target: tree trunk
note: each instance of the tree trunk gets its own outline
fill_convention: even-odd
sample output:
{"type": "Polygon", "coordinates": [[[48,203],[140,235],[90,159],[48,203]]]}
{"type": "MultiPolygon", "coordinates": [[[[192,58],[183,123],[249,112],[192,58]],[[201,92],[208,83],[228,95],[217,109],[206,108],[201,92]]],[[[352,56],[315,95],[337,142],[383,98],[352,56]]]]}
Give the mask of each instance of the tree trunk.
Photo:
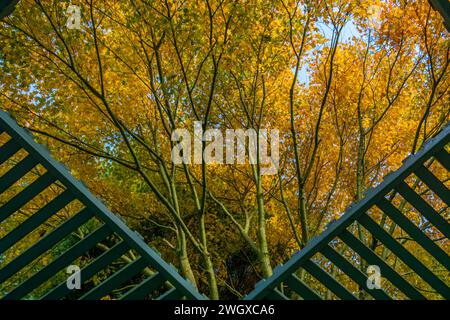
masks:
{"type": "Polygon", "coordinates": [[[212,261],[211,256],[208,251],[206,233],[205,222],[204,220],[205,216],[203,213],[200,218],[200,234],[202,242],[203,247],[203,251],[202,253],[208,279],[209,291],[209,297],[213,300],[219,300],[219,294],[216,277],[212,261]]]}

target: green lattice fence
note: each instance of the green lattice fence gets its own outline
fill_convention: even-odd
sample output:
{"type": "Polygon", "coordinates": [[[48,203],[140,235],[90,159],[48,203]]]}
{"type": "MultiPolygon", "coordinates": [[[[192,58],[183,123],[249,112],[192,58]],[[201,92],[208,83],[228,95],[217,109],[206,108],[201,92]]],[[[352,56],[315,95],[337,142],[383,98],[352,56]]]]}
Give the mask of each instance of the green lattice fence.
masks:
{"type": "Polygon", "coordinates": [[[448,124],[439,135],[428,141],[418,153],[406,159],[400,169],[388,175],[381,184],[367,192],[363,200],[349,207],[345,214],[338,220],[330,224],[321,235],[311,240],[307,246],[293,255],[291,259],[274,270],[273,276],[258,283],[254,291],[247,295],[246,300],[261,299],[362,299],[450,299],[450,293],[450,240],[449,207],[450,201],[449,180],[450,156],[446,149],[450,139],[450,127],[448,124]],[[368,266],[379,269],[383,281],[380,289],[372,287],[373,273],[366,274],[368,266]]]}

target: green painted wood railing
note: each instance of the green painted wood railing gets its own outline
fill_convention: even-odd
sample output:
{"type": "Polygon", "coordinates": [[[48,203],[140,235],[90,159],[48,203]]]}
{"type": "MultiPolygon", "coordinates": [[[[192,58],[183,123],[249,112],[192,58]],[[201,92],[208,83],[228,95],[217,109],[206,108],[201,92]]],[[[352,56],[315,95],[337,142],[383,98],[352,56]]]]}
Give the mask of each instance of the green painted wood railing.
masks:
{"type": "MultiPolygon", "coordinates": [[[[14,163],[0,178],[0,298],[7,299],[33,298],[38,299],[98,299],[108,295],[122,299],[178,299],[182,297],[193,299],[205,299],[152,249],[148,247],[139,235],[129,229],[118,217],[113,214],[42,147],[34,142],[32,137],[6,114],[0,111],[0,137],[7,134],[8,140],[0,146],[0,170],[8,163],[14,163]],[[46,289],[45,284],[66,278],[60,273],[74,261],[84,263],[81,273],[82,281],[89,284],[89,291],[70,291],[64,281],[46,289]],[[25,214],[20,209],[47,191],[52,185],[62,190],[34,213],[18,223],[17,215],[25,214]],[[19,245],[22,239],[36,234],[43,225],[45,235],[29,248],[24,249],[19,245]],[[78,211],[49,232],[49,222],[64,210],[78,211]],[[116,289],[131,279],[134,283],[125,293],[116,289]],[[8,200],[3,196],[12,190],[21,189],[8,200]],[[32,170],[37,177],[31,183],[26,178],[32,170]],[[48,263],[42,261],[50,251],[54,259],[48,263]],[[133,258],[124,265],[124,255],[130,252],[133,258]],[[91,278],[100,274],[99,283],[92,283],[91,278]],[[73,234],[78,232],[83,235],[75,242],[73,234]],[[122,261],[120,269],[109,267],[118,264],[117,259],[122,261]],[[15,227],[9,230],[11,220],[15,227]],[[118,270],[111,275],[110,269],[118,270]],[[80,232],[83,228],[90,232],[80,232]]],[[[317,299],[328,298],[355,299],[360,298],[389,299],[399,297],[417,299],[440,297],[450,299],[450,259],[448,253],[450,230],[447,214],[450,201],[450,193],[446,185],[450,168],[450,156],[445,148],[450,141],[450,129],[448,125],[439,135],[427,142],[418,153],[408,158],[400,169],[388,176],[360,202],[350,207],[346,213],[283,265],[277,267],[270,278],[260,281],[255,288],[245,299],[317,299]],[[388,288],[369,289],[364,266],[378,266],[381,275],[388,281],[388,288]],[[417,258],[407,244],[412,242],[418,243],[429,256],[435,268],[417,258]],[[436,209],[416,188],[419,181],[432,191],[431,200],[439,199],[444,206],[436,209]],[[431,162],[438,162],[444,170],[444,175],[439,176],[431,171],[431,162]],[[409,237],[396,240],[391,233],[398,227],[409,237]],[[414,214],[405,215],[403,210],[410,205],[414,214]],[[390,231],[384,228],[386,220],[390,220],[390,231]],[[412,186],[407,183],[413,174],[415,181],[412,186]],[[348,279],[358,287],[348,288],[348,279]],[[419,275],[420,281],[410,275],[419,275]]],[[[443,16],[446,27],[450,30],[450,2],[446,0],[429,0],[430,4],[443,16]]],[[[18,0],[0,0],[0,19],[12,12],[18,0]]]]}
{"type": "Polygon", "coordinates": [[[74,178],[63,165],[53,159],[45,148],[34,141],[32,135],[22,128],[5,112],[0,111],[0,141],[5,141],[0,147],[0,168],[4,173],[0,178],[0,298],[7,299],[99,299],[107,296],[119,299],[178,299],[184,297],[191,299],[205,299],[191,284],[179,275],[173,266],[166,263],[160,256],[144,242],[141,236],[127,227],[122,220],[108,210],[102,202],[92,195],[82,183],[74,178]],[[80,290],[70,290],[67,284],[67,267],[77,263],[83,265],[79,273],[84,284],[80,290]],[[37,241],[30,247],[25,249],[21,244],[28,235],[37,241]],[[30,214],[31,207],[36,206],[37,200],[47,202],[30,214]],[[40,237],[35,238],[38,232],[45,233],[40,237]],[[91,279],[96,275],[96,283],[91,279]]]}
{"type": "Polygon", "coordinates": [[[443,18],[444,20],[444,24],[449,33],[450,31],[450,1],[448,0],[429,0],[430,5],[437,11],[438,11],[443,18]]]}
{"type": "MultiPolygon", "coordinates": [[[[9,115],[0,111],[0,221],[0,299],[99,299],[107,296],[119,299],[178,299],[184,297],[192,299],[207,299],[200,294],[154,251],[146,245],[141,236],[131,230],[86,189],[82,183],[72,177],[64,166],[54,160],[45,148],[35,142],[27,131],[19,127],[9,115]],[[85,290],[71,290],[67,287],[65,268],[75,262],[82,264],[81,275],[85,290]],[[20,247],[21,239],[45,231],[30,248],[20,247]],[[44,198],[31,215],[22,209],[40,197],[44,198]],[[124,259],[125,255],[131,252],[133,258],[124,259]],[[97,283],[91,280],[96,275],[97,283]],[[63,221],[55,226],[58,219],[63,221]]],[[[400,169],[388,175],[380,185],[368,191],[364,200],[351,206],[339,220],[332,222],[322,234],[312,240],[283,265],[277,267],[270,278],[260,281],[255,288],[245,299],[314,299],[333,298],[346,299],[369,298],[378,299],[407,298],[415,299],[434,298],[450,298],[450,258],[448,254],[450,231],[449,216],[450,192],[447,186],[450,166],[450,156],[446,149],[450,139],[450,124],[436,136],[427,142],[418,153],[407,158],[400,169]],[[367,282],[369,278],[364,268],[370,265],[378,267],[382,277],[388,281],[388,288],[369,288],[367,282]],[[420,261],[411,250],[410,243],[419,244],[430,259],[420,261]],[[408,241],[394,238],[392,230],[402,229],[408,241]],[[422,283],[413,283],[412,275],[420,276],[422,283]],[[389,231],[385,226],[389,219],[389,231]],[[435,203],[442,203],[438,209],[435,203]]]]}

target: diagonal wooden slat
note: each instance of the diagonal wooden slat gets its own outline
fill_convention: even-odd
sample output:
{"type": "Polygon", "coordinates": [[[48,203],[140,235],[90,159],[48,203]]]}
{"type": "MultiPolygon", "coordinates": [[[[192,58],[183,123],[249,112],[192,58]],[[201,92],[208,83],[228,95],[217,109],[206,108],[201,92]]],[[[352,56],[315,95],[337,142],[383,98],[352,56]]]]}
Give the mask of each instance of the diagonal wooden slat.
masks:
{"type": "Polygon", "coordinates": [[[286,300],[289,300],[289,298],[287,297],[277,289],[273,290],[266,296],[271,300],[280,301],[286,300]]]}
{"type": "Polygon", "coordinates": [[[15,141],[12,139],[9,140],[9,141],[0,147],[0,165],[1,165],[12,156],[21,148],[19,144],[15,141]]]}
{"type": "Polygon", "coordinates": [[[445,237],[450,238],[450,224],[425,201],[421,196],[416,193],[404,182],[400,182],[396,188],[397,191],[424,216],[427,220],[431,222],[436,228],[440,230],[445,237]]]}
{"type": "Polygon", "coordinates": [[[450,206],[450,190],[446,188],[446,186],[431,172],[424,166],[420,166],[414,173],[418,176],[420,180],[424,182],[435,194],[439,196],[441,200],[447,204],[447,206],[450,206]]]}
{"type": "Polygon", "coordinates": [[[34,198],[45,189],[51,185],[56,179],[48,172],[38,178],[18,194],[11,199],[6,203],[0,207],[0,223],[4,221],[18,210],[32,199],[34,198]]]}
{"type": "Polygon", "coordinates": [[[383,199],[376,205],[383,211],[398,225],[405,231],[414,239],[438,261],[445,267],[450,271],[450,258],[447,253],[446,253],[429,238],[418,228],[409,220],[396,208],[388,201],[383,199]]]}
{"type": "Polygon", "coordinates": [[[36,288],[66,266],[72,261],[80,256],[95,245],[107,237],[110,233],[110,229],[103,225],[95,231],[75,245],[48,265],[47,267],[42,269],[15,288],[4,297],[4,300],[17,300],[22,298],[27,294],[32,291],[33,288],[36,288]]]}
{"type": "Polygon", "coordinates": [[[93,215],[87,209],[81,210],[81,212],[65,222],[60,226],[17,257],[1,269],[0,270],[0,283],[4,281],[19,271],[50,248],[59,242],[73,230],[77,228],[87,221],[93,215]]]}
{"type": "Polygon", "coordinates": [[[446,299],[450,299],[450,288],[435,275],[412,254],[393,238],[368,216],[364,215],[357,220],[378,239],[407,265],[419,275],[423,279],[430,284],[430,286],[443,295],[446,299]]]}
{"type": "Polygon", "coordinates": [[[340,298],[344,300],[356,300],[357,298],[342,285],[332,276],[315,263],[309,260],[304,263],[302,267],[311,274],[323,284],[330,290],[340,298]]]}
{"type": "Polygon", "coordinates": [[[367,262],[371,265],[376,265],[380,267],[381,273],[386,278],[408,297],[412,299],[419,300],[424,300],[425,298],[418,290],[407,281],[403,278],[390,266],[383,260],[375,254],[372,250],[367,247],[358,239],[346,230],[347,231],[342,232],[339,236],[344,242],[346,244],[362,257],[367,262]]]}
{"type": "Polygon", "coordinates": [[[172,288],[166,292],[158,297],[156,300],[178,300],[182,298],[182,294],[176,288],[172,288]]]}
{"type": "Polygon", "coordinates": [[[450,156],[448,152],[444,149],[442,149],[434,155],[434,156],[443,167],[447,169],[447,171],[450,171],[450,156]]]}
{"type": "Polygon", "coordinates": [[[344,272],[362,288],[368,293],[376,299],[383,300],[390,300],[391,298],[381,289],[377,289],[375,288],[368,291],[366,283],[367,278],[366,275],[356,268],[349,262],[332,248],[329,246],[327,246],[321,250],[324,256],[334,263],[340,270],[344,272]]]}
{"type": "MultiPolygon", "coordinates": [[[[129,249],[127,245],[123,240],[101,255],[85,267],[81,269],[80,274],[82,283],[89,279],[108,265],[121,256],[129,249]]],[[[67,286],[65,281],[44,295],[41,299],[46,300],[60,300],[72,291],[67,286]]]]}
{"type": "Polygon", "coordinates": [[[292,289],[298,294],[305,300],[322,300],[322,299],[319,294],[317,294],[314,290],[310,288],[294,274],[293,273],[286,281],[286,282],[291,289],[292,289]]]}
{"type": "Polygon", "coordinates": [[[73,200],[73,195],[69,191],[65,191],[60,195],[47,204],[46,206],[34,214],[29,218],[23,222],[20,226],[16,228],[0,239],[0,253],[2,253],[6,250],[11,247],[21,239],[31,232],[43,223],[73,200]]]}
{"type": "Polygon", "coordinates": [[[1,194],[10,187],[17,181],[21,178],[33,168],[37,165],[36,161],[32,156],[28,155],[12,168],[2,176],[0,178],[0,194],[1,194]]]}

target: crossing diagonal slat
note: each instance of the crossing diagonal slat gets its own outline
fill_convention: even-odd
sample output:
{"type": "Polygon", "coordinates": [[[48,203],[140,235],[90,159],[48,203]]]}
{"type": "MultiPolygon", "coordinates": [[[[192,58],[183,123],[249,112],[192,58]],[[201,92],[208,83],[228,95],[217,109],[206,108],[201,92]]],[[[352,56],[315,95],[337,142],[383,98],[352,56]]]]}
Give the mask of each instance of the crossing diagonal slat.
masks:
{"type": "Polygon", "coordinates": [[[87,221],[92,215],[87,209],[81,210],[81,212],[65,222],[60,226],[17,257],[0,270],[0,282],[2,282],[16,273],[24,267],[60,241],[71,232],[87,221]]]}
{"type": "MultiPolygon", "coordinates": [[[[102,270],[108,265],[123,255],[128,249],[127,245],[123,240],[98,257],[90,263],[85,267],[80,270],[81,283],[83,283],[89,279],[97,273],[102,270]]],[[[65,281],[59,285],[46,294],[41,298],[44,300],[57,300],[61,299],[65,296],[71,292],[65,281]]]]}
{"type": "Polygon", "coordinates": [[[342,285],[332,276],[315,263],[309,260],[304,263],[302,267],[311,274],[335,294],[340,298],[344,300],[356,300],[357,298],[342,285]]]}
{"type": "Polygon", "coordinates": [[[424,300],[425,298],[418,290],[402,277],[390,266],[383,260],[379,257],[370,249],[366,246],[358,239],[346,230],[347,231],[342,232],[339,236],[344,242],[348,246],[357,253],[366,261],[371,265],[375,265],[379,266],[382,276],[386,278],[408,297],[412,299],[419,300],[424,300]]]}
{"type": "Polygon", "coordinates": [[[6,203],[0,207],[0,223],[4,221],[27,203],[34,198],[55,181],[54,177],[48,172],[38,178],[32,183],[11,199],[6,203]]]}
{"type": "Polygon", "coordinates": [[[398,225],[405,231],[412,236],[413,240],[414,239],[438,261],[445,267],[450,271],[450,258],[447,253],[446,253],[429,238],[418,228],[409,220],[396,208],[388,201],[383,199],[376,205],[383,211],[398,225]]]}
{"type": "Polygon", "coordinates": [[[2,176],[0,178],[0,194],[1,194],[10,187],[17,181],[21,178],[37,165],[36,160],[30,155],[28,155],[12,168],[2,176]]]}
{"type": "Polygon", "coordinates": [[[0,165],[1,165],[7,160],[13,156],[16,152],[20,150],[20,146],[17,142],[12,139],[9,140],[9,141],[0,147],[0,165]]]}
{"type": "Polygon", "coordinates": [[[450,156],[448,152],[444,149],[441,150],[435,154],[435,157],[441,165],[447,169],[447,171],[450,171],[450,156]]]}
{"type": "Polygon", "coordinates": [[[31,232],[47,220],[53,215],[73,200],[73,195],[69,191],[65,191],[60,195],[50,202],[43,208],[31,216],[26,220],[19,226],[2,238],[0,240],[0,253],[11,247],[21,239],[31,232]]]}
{"type": "Polygon", "coordinates": [[[447,204],[447,206],[450,206],[450,190],[431,172],[423,165],[413,172],[419,177],[419,179],[422,181],[437,195],[439,196],[441,200],[447,204]]]}
{"type": "Polygon", "coordinates": [[[309,287],[294,274],[293,273],[286,281],[289,287],[302,297],[303,299],[308,300],[322,300],[322,299],[319,294],[317,294],[314,290],[309,287]]]}
{"type": "MultiPolygon", "coordinates": [[[[366,282],[367,278],[366,275],[356,268],[349,262],[332,248],[329,246],[327,246],[320,251],[324,254],[323,255],[336,265],[339,269],[345,273],[361,287],[363,288],[367,288],[366,282]]],[[[367,294],[368,293],[376,299],[383,300],[388,300],[392,299],[381,289],[377,289],[375,288],[370,290],[366,290],[367,294]]]]}
{"type": "Polygon", "coordinates": [[[163,276],[162,278],[160,274],[156,274],[151,277],[147,278],[146,280],[142,282],[134,288],[121,297],[121,300],[135,300],[142,299],[146,296],[152,291],[158,289],[164,282],[163,276]]]}
{"type": "Polygon", "coordinates": [[[126,281],[138,274],[141,270],[147,266],[147,261],[143,258],[139,258],[116,272],[116,273],[107,279],[87,293],[81,297],[81,300],[96,300],[101,298],[108,294],[112,290],[126,281]]]}
{"type": "Polygon", "coordinates": [[[176,288],[172,288],[166,292],[158,297],[156,300],[177,300],[181,298],[182,298],[182,294],[176,288]]]}

